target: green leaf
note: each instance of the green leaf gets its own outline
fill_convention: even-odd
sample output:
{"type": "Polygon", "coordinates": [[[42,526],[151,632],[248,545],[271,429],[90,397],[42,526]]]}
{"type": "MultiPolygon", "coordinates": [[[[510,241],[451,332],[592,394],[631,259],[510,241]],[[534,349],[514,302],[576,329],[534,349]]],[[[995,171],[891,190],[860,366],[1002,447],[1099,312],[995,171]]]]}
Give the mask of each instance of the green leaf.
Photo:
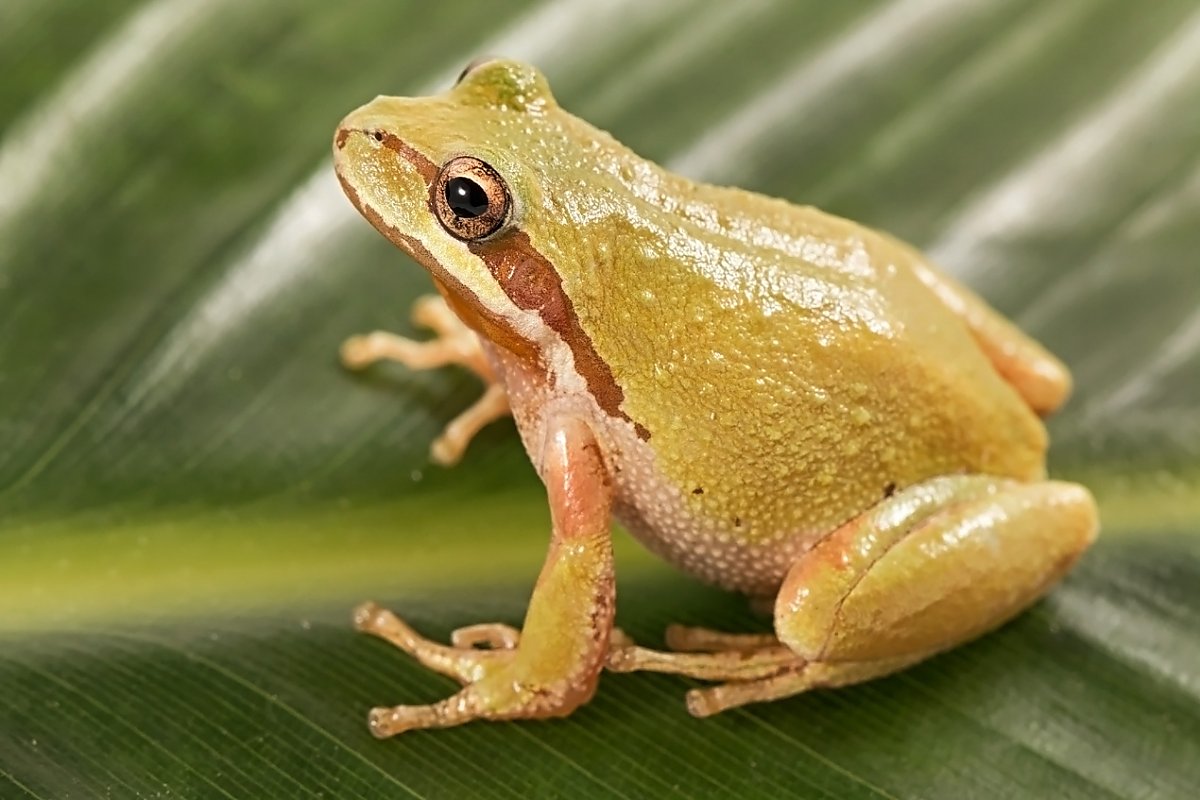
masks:
{"type": "MultiPolygon", "coordinates": [[[[0,798],[217,797],[1191,797],[1200,776],[1200,305],[1200,17],[1192,0],[906,0],[707,3],[696,0],[514,3],[280,0],[7,0],[0,8],[0,798]],[[563,722],[470,725],[375,742],[363,719],[372,704],[435,701],[453,687],[382,644],[351,632],[348,609],[367,597],[386,602],[431,636],[486,619],[519,623],[544,550],[548,517],[541,489],[508,422],[487,429],[454,471],[427,463],[428,442],[480,389],[468,374],[381,369],[351,378],[335,365],[339,340],[372,327],[411,332],[406,309],[429,279],[358,219],[333,182],[327,151],[336,120],[372,95],[437,92],[478,53],[506,53],[539,63],[563,104],[654,159],[693,175],[816,204],[914,240],[1071,363],[1079,385],[1071,406],[1051,422],[1053,473],[1089,483],[1102,502],[1103,537],[1057,592],[1001,631],[889,679],[695,720],[683,710],[684,681],[657,675],[605,676],[597,700],[563,722]]],[[[761,629],[741,600],[704,587],[656,562],[621,533],[618,543],[619,622],[638,639],[657,643],[667,622],[761,629]]]]}

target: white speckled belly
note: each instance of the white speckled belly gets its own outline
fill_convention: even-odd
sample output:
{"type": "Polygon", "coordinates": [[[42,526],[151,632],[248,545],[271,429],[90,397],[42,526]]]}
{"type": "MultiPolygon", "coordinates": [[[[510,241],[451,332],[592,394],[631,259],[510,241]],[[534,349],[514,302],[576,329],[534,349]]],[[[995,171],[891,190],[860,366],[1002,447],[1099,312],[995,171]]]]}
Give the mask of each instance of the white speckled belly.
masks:
{"type": "Polygon", "coordinates": [[[646,547],[670,563],[707,582],[753,596],[773,596],[793,562],[827,531],[812,534],[789,532],[749,541],[729,522],[707,519],[695,513],[684,494],[665,480],[655,467],[652,445],[639,439],[631,423],[606,415],[585,391],[580,391],[570,376],[554,383],[543,373],[530,369],[513,356],[485,342],[485,349],[505,384],[519,433],[536,470],[541,474],[540,453],[545,436],[547,412],[552,408],[589,417],[600,443],[616,487],[615,516],[646,547]]]}
{"type": "Polygon", "coordinates": [[[639,439],[630,423],[606,418],[604,427],[612,462],[617,488],[616,516],[648,549],[692,575],[721,587],[754,596],[773,596],[792,564],[827,531],[814,535],[786,532],[752,541],[736,536],[737,530],[729,522],[707,519],[693,512],[685,495],[664,479],[654,466],[654,452],[650,444],[639,439]]]}

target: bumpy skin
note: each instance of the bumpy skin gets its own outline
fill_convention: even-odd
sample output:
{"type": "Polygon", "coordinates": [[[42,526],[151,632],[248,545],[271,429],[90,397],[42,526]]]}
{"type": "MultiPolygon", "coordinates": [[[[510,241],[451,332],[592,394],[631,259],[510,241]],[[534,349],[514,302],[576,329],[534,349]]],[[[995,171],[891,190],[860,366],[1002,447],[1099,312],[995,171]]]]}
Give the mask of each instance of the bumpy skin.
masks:
{"type": "MultiPolygon", "coordinates": [[[[569,419],[578,438],[595,444],[616,515],[646,545],[695,576],[766,600],[775,597],[777,640],[753,645],[713,634],[713,654],[660,654],[624,645],[609,655],[613,669],[661,669],[744,683],[736,690],[691,696],[693,713],[883,674],[993,627],[1046,591],[1092,539],[1097,524],[1091,498],[1081,487],[1043,482],[1046,434],[1038,416],[1057,409],[1070,390],[1063,365],[964,288],[941,275],[908,245],[844,219],[743,191],[696,184],[653,165],[557,105],[540,73],[526,65],[497,59],[472,67],[448,94],[430,98],[378,98],[344,119],[334,145],[337,173],[350,199],[377,228],[429,270],[447,304],[480,338],[496,383],[503,387],[527,450],[552,494],[571,469],[553,476],[544,461],[545,442],[569,419]],[[464,154],[484,160],[501,177],[512,204],[502,229],[478,241],[460,241],[440,223],[435,209],[441,166],[464,154]],[[877,592],[853,617],[826,614],[815,633],[803,630],[811,610],[794,599],[820,583],[829,564],[843,576],[816,598],[832,609],[855,608],[862,585],[877,592]],[[864,626],[887,645],[865,657],[801,641],[811,633],[832,644],[864,626]],[[915,580],[942,587],[920,605],[902,605],[915,580]],[[952,603],[966,577],[990,588],[980,597],[952,603]],[[858,564],[848,554],[870,547],[883,533],[889,544],[858,564]],[[729,650],[758,668],[731,674],[729,650]],[[879,608],[898,604],[903,612],[880,624],[879,608]],[[916,510],[917,524],[896,527],[916,510]]],[[[558,604],[576,602],[559,587],[558,604]]]]}

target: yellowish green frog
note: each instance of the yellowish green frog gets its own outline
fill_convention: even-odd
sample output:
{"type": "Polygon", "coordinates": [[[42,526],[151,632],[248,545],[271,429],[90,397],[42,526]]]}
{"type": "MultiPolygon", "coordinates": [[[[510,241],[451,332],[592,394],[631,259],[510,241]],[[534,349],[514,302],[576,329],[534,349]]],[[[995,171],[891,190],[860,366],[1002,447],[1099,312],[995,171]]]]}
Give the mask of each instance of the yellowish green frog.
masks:
{"type": "Polygon", "coordinates": [[[439,335],[426,343],[378,332],[346,341],[342,359],[352,368],[389,358],[419,369],[460,362],[480,374],[489,388],[433,445],[434,460],[453,464],[481,426],[510,412],[548,495],[553,526],[549,549],[521,630],[495,623],[459,629],[448,646],[424,639],[390,612],[368,602],[355,611],[356,624],[465,684],[460,692],[437,704],[373,709],[369,723],[377,737],[475,720],[564,716],[593,697],[602,670],[675,672],[717,684],[687,693],[694,716],[889,674],[996,627],[1044,595],[1093,541],[1098,527],[1094,501],[1085,487],[1045,480],[1043,416],[1061,406],[1070,390],[1069,373],[1057,359],[907,245],[858,223],[741,190],[700,184],[665,171],[559,107],[541,73],[524,63],[493,59],[471,64],[447,94],[426,98],[379,97],[344,118],[333,141],[337,175],[351,201],[378,230],[429,271],[440,296],[419,301],[414,317],[439,335]],[[761,635],[672,626],[666,632],[667,652],[640,648],[614,628],[615,588],[609,525],[614,517],[655,553],[688,572],[774,609],[774,634],[761,635]]]}

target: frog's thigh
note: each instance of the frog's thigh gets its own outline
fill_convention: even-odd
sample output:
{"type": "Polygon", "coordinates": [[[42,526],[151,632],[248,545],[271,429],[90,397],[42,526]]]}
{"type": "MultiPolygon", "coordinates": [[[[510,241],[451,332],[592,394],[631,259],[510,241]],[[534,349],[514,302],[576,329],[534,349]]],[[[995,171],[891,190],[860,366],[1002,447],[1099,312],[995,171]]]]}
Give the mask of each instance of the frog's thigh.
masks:
{"type": "Polygon", "coordinates": [[[996,627],[1032,603],[1057,581],[1093,540],[1097,528],[1096,507],[1087,489],[1073,484],[1050,482],[1026,484],[985,476],[958,476],[935,479],[909,488],[842,527],[803,556],[789,571],[776,602],[775,625],[779,639],[799,656],[801,664],[772,676],[689,692],[688,705],[693,714],[703,716],[738,705],[784,697],[813,688],[847,685],[891,673],[996,627]]]}
{"type": "Polygon", "coordinates": [[[928,654],[958,644],[1004,622],[1037,599],[1062,576],[1094,538],[1097,527],[1096,508],[1088,491],[1079,485],[1055,482],[1021,483],[985,476],[942,477],[908,488],[836,531],[803,556],[788,573],[776,602],[775,625],[779,639],[809,661],[868,662],[928,654]]]}
{"type": "Polygon", "coordinates": [[[1044,416],[1054,411],[1064,403],[1071,390],[1071,375],[1060,360],[966,287],[920,260],[913,264],[914,274],[934,291],[946,306],[966,323],[976,341],[996,370],[1022,397],[1035,412],[1044,416]]]}

